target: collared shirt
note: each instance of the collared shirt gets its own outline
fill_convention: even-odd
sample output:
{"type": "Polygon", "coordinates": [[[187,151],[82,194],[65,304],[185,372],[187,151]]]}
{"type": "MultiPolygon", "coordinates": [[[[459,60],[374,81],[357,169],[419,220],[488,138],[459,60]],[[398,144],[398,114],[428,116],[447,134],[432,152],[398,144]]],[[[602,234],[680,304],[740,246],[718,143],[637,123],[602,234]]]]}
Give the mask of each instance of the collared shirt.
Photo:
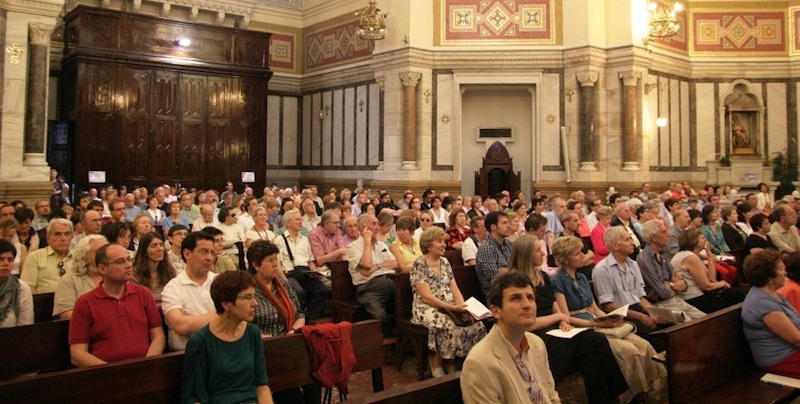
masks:
{"type": "MultiPolygon", "coordinates": [[[[346,247],[342,236],[338,229],[333,234],[327,233],[322,226],[319,226],[309,234],[309,240],[312,253],[316,257],[320,257],[328,254],[338,249],[346,247]]],[[[342,260],[346,260],[346,254],[343,255],[331,261],[342,260]]],[[[319,262],[318,265],[322,265],[319,262]]]]}
{"type": "Polygon", "coordinates": [[[180,216],[185,219],[188,223],[193,223],[201,217],[199,211],[191,208],[187,209],[186,209],[182,207],[180,212],[180,216]]]}
{"type": "Polygon", "coordinates": [[[319,216],[309,217],[303,214],[302,218],[303,226],[306,230],[305,235],[306,235],[310,234],[313,230],[317,228],[319,223],[320,223],[321,219],[319,216]]]}
{"type": "Polygon", "coordinates": [[[563,226],[558,215],[555,211],[550,211],[544,214],[547,219],[547,232],[552,233],[556,239],[563,233],[563,226]]]}
{"type": "Polygon", "coordinates": [[[350,238],[350,236],[345,234],[343,237],[343,241],[346,247],[347,246],[348,246],[356,240],[359,238],[354,239],[350,238]]]}
{"type": "MultiPolygon", "coordinates": [[[[368,276],[365,276],[361,273],[361,269],[358,265],[364,253],[367,253],[365,245],[365,241],[363,237],[358,237],[360,238],[348,245],[347,250],[348,264],[353,284],[357,286],[368,282],[376,277],[395,273],[395,268],[382,268],[375,271],[368,276]]],[[[396,259],[390,251],[388,246],[382,241],[372,238],[372,247],[368,252],[372,254],[372,264],[378,266],[384,262],[396,259]]]]}
{"type": "Polygon", "coordinates": [[[284,272],[289,272],[294,270],[295,266],[308,266],[310,262],[315,261],[308,238],[300,233],[294,238],[288,232],[275,238],[275,244],[280,248],[279,258],[284,272]],[[294,260],[290,256],[288,249],[291,249],[291,254],[294,260]]]}
{"type": "Polygon", "coordinates": [[[138,216],[143,212],[142,209],[135,205],[131,207],[130,208],[126,206],[125,210],[126,212],[126,221],[130,223],[132,223],[135,219],[138,216]]]}
{"type": "MultiPolygon", "coordinates": [[[[202,315],[216,310],[210,295],[210,289],[213,279],[217,276],[214,272],[209,272],[204,283],[199,285],[190,279],[185,271],[184,271],[168,282],[165,286],[162,293],[162,309],[165,316],[172,310],[177,309],[181,309],[185,315],[190,316],[202,315]]],[[[170,326],[168,340],[170,349],[174,351],[184,351],[187,343],[190,336],[183,336],[175,333],[170,326]]]]}
{"type": "Polygon", "coordinates": [[[503,335],[502,339],[506,348],[511,356],[522,380],[526,386],[526,390],[532,403],[539,403],[544,402],[544,398],[542,390],[534,376],[533,366],[528,355],[529,345],[526,337],[523,336],[519,347],[513,346],[509,340],[503,335]]]}
{"type": "Polygon", "coordinates": [[[784,229],[778,222],[772,225],[769,235],[772,241],[779,250],[786,251],[788,247],[796,251],[800,251],[800,236],[797,227],[793,225],[788,228],[790,229],[784,229]]]}
{"type": "Polygon", "coordinates": [[[32,222],[32,226],[34,230],[38,231],[47,227],[48,221],[46,218],[36,215],[33,221],[32,222]]]}
{"type": "Polygon", "coordinates": [[[476,256],[476,271],[484,296],[488,298],[491,283],[498,274],[498,268],[503,267],[508,267],[511,255],[512,244],[508,239],[504,239],[502,244],[490,235],[487,239],[478,249],[476,256]]]}
{"type": "Polygon", "coordinates": [[[665,252],[671,256],[673,256],[679,252],[679,245],[678,241],[680,236],[686,229],[681,229],[675,225],[669,226],[668,233],[669,235],[667,245],[664,250],[665,252]]]}
{"type": "Polygon", "coordinates": [[[72,270],[72,255],[70,251],[62,260],[50,245],[45,248],[36,250],[27,255],[20,279],[25,282],[38,293],[45,293],[54,292],[60,278],[63,274],[72,270]]]}
{"type": "Polygon", "coordinates": [[[211,221],[213,222],[207,222],[201,217],[196,220],[192,223],[192,231],[199,231],[205,228],[206,227],[215,227],[219,224],[215,214],[215,218],[211,221]]]}
{"type": "Polygon", "coordinates": [[[255,226],[254,220],[250,214],[245,212],[238,216],[237,223],[242,229],[244,233],[245,233],[255,226]]]}
{"type": "Polygon", "coordinates": [[[672,295],[672,290],[664,286],[664,282],[671,281],[672,267],[670,261],[672,257],[662,250],[660,260],[651,246],[647,245],[642,251],[637,258],[637,263],[639,266],[645,285],[645,291],[649,297],[657,296],[658,301],[669,299],[672,295]]]}
{"type": "Polygon", "coordinates": [[[625,262],[626,268],[623,268],[614,257],[611,253],[594,267],[592,274],[592,280],[599,305],[611,302],[621,306],[627,304],[636,304],[640,303],[640,298],[646,296],[644,289],[644,282],[639,268],[637,263],[628,257],[625,258],[625,262]]]}

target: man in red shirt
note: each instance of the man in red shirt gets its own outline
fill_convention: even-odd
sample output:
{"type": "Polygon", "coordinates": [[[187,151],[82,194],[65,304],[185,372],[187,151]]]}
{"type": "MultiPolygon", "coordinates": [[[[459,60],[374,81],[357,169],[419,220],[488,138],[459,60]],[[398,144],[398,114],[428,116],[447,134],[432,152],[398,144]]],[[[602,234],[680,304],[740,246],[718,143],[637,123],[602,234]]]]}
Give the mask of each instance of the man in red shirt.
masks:
{"type": "Polygon", "coordinates": [[[133,276],[131,259],[128,250],[116,244],[109,244],[100,248],[96,253],[97,269],[103,279],[99,286],[92,291],[81,296],[76,302],[69,330],[69,339],[71,362],[78,367],[92,366],[129,359],[153,356],[163,353],[166,341],[162,326],[162,322],[152,294],[149,289],[128,282],[133,276]]]}

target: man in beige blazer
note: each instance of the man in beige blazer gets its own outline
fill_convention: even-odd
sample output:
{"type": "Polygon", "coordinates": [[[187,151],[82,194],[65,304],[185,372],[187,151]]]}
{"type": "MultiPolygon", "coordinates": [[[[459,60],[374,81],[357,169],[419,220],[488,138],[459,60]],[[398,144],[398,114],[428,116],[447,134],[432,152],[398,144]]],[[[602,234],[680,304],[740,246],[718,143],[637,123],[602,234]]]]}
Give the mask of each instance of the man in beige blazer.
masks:
{"type": "Polygon", "coordinates": [[[516,272],[511,272],[496,277],[487,299],[496,322],[490,333],[471,350],[464,364],[461,376],[461,386],[464,403],[561,403],[560,399],[555,389],[555,384],[550,370],[546,348],[542,340],[537,336],[525,331],[532,327],[536,317],[536,308],[533,284],[526,275],[516,272]]]}

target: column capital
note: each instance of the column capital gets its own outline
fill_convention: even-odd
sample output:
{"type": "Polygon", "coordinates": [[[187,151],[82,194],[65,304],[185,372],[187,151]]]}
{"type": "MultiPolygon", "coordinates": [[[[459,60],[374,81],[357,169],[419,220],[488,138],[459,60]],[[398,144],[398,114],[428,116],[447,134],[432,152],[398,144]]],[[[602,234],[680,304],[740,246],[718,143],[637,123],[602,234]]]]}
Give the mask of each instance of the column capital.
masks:
{"type": "Polygon", "coordinates": [[[599,77],[599,73],[596,71],[587,70],[587,71],[576,72],[576,77],[581,86],[594,86],[599,77]]]}
{"type": "Polygon", "coordinates": [[[54,29],[54,25],[50,24],[40,23],[29,23],[29,36],[31,45],[41,45],[48,46],[50,43],[50,38],[52,33],[54,29]]]}
{"type": "Polygon", "coordinates": [[[400,78],[402,83],[404,87],[416,87],[420,80],[423,74],[415,72],[406,72],[404,73],[400,73],[400,78]]]}
{"type": "Polygon", "coordinates": [[[386,80],[385,76],[381,75],[382,76],[377,76],[375,79],[380,91],[383,92],[385,89],[386,80]]]}
{"type": "Polygon", "coordinates": [[[642,75],[641,71],[627,71],[619,73],[619,78],[623,80],[623,86],[629,86],[633,87],[637,86],[638,82],[642,75]]]}

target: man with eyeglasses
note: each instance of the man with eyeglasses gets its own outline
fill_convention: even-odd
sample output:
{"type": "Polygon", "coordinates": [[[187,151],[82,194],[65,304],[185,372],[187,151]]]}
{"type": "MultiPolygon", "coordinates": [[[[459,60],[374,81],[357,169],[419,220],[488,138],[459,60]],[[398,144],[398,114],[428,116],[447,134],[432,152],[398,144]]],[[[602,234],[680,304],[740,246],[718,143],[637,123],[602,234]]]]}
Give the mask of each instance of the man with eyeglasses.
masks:
{"type": "Polygon", "coordinates": [[[202,230],[207,227],[216,227],[219,222],[214,214],[215,209],[214,208],[215,205],[207,204],[203,204],[200,209],[200,217],[192,223],[192,231],[198,231],[202,230]]]}
{"type": "Polygon", "coordinates": [[[193,199],[192,194],[187,192],[183,192],[180,196],[179,201],[181,209],[180,216],[185,219],[187,223],[194,223],[200,216],[199,210],[194,208],[193,203],[193,199]]]}
{"type": "Polygon", "coordinates": [[[70,246],[73,236],[74,229],[71,221],[61,218],[56,218],[48,223],[46,235],[48,244],[47,248],[40,248],[30,253],[26,259],[20,279],[26,282],[31,288],[32,293],[47,293],[55,291],[58,281],[67,271],[71,270],[72,257],[70,246]]]}
{"type": "Polygon", "coordinates": [[[50,203],[48,199],[40,199],[35,206],[35,211],[36,215],[33,221],[33,228],[37,231],[44,229],[48,223],[48,219],[47,219],[51,212],[50,203]]]}
{"type": "Polygon", "coordinates": [[[114,198],[108,202],[110,213],[110,218],[109,222],[103,225],[102,231],[108,230],[107,229],[110,225],[114,223],[122,223],[126,222],[126,209],[125,202],[120,198],[114,198]]]}
{"type": "Polygon", "coordinates": [[[151,292],[148,288],[129,282],[133,277],[132,263],[128,250],[117,244],[108,244],[99,248],[95,255],[98,273],[102,276],[102,281],[98,287],[78,298],[70,321],[69,334],[70,355],[72,364],[79,367],[92,366],[113,362],[162,354],[165,347],[165,338],[160,316],[151,292]]]}
{"type": "Polygon", "coordinates": [[[182,241],[182,257],[186,264],[185,270],[167,283],[162,291],[162,308],[166,322],[169,327],[168,338],[168,345],[172,351],[184,351],[190,335],[217,317],[216,310],[210,295],[210,288],[213,280],[217,275],[211,271],[213,267],[214,257],[214,237],[204,232],[192,232],[182,241]]]}

